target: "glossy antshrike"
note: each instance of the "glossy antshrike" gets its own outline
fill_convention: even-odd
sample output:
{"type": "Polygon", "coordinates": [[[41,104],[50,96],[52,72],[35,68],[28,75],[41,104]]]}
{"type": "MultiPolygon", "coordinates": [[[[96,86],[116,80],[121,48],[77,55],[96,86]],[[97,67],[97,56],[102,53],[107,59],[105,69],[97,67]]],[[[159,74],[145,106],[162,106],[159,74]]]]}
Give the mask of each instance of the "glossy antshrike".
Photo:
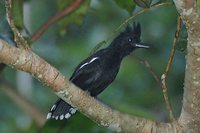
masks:
{"type": "MultiPolygon", "coordinates": [[[[85,91],[87,91],[91,96],[95,97],[103,91],[108,85],[112,83],[116,76],[120,68],[120,65],[124,57],[128,55],[133,51],[138,48],[149,48],[149,47],[143,44],[140,39],[141,31],[140,24],[135,24],[134,22],[133,27],[129,26],[114,39],[109,46],[105,48],[98,51],[86,59],[81,62],[76,68],[70,79],[70,81],[74,83],[77,86],[85,91]]],[[[61,99],[58,99],[58,100],[52,107],[47,115],[47,119],[53,118],[57,120],[57,119],[62,120],[65,118],[67,119],[76,112],[76,109],[61,99]]]]}

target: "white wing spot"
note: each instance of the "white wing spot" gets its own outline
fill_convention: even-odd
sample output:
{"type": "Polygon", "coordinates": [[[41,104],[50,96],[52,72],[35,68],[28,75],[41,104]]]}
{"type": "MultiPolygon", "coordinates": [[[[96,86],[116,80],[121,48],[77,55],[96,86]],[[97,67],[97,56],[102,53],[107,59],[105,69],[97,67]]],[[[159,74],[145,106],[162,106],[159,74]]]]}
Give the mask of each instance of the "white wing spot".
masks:
{"type": "Polygon", "coordinates": [[[58,120],[58,116],[56,116],[55,119],[58,120]]]}
{"type": "Polygon", "coordinates": [[[81,66],[79,69],[83,68],[84,66],[88,64],[88,62],[87,62],[82,65],[81,66]]]}
{"type": "Polygon", "coordinates": [[[72,115],[69,113],[67,113],[65,116],[66,120],[67,119],[72,115]]]}
{"type": "Polygon", "coordinates": [[[95,57],[93,58],[88,62],[87,62],[82,65],[81,65],[79,69],[80,69],[89,64],[93,62],[94,60],[99,59],[99,57],[95,57]]]}
{"type": "Polygon", "coordinates": [[[89,63],[93,62],[94,60],[99,59],[99,57],[95,57],[91,59],[89,63]]]}

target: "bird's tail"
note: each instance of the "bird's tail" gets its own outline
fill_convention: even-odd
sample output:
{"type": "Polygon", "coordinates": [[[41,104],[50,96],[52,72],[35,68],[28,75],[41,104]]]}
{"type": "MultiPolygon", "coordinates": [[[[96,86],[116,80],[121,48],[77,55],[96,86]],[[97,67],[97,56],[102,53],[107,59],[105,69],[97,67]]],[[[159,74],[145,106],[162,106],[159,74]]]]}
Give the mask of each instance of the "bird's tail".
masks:
{"type": "Polygon", "coordinates": [[[71,117],[71,115],[73,115],[76,111],[77,110],[70,105],[61,99],[58,99],[57,101],[52,107],[47,115],[47,119],[54,119],[59,120],[57,119],[62,120],[65,118],[67,119],[71,117]]]}

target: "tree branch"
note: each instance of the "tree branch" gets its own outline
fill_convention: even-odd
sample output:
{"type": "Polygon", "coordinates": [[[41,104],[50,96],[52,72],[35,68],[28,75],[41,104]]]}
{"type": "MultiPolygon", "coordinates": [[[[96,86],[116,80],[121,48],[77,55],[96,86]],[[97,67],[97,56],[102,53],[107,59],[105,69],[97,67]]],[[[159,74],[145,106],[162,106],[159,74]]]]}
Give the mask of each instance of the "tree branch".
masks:
{"type": "Polygon", "coordinates": [[[158,77],[156,73],[154,72],[153,68],[149,62],[148,61],[137,56],[134,57],[140,61],[140,63],[141,63],[145,65],[145,66],[148,70],[152,76],[161,88],[162,88],[161,82],[158,77]]]}
{"type": "Polygon", "coordinates": [[[175,48],[180,34],[181,24],[181,20],[180,16],[178,16],[177,21],[177,28],[174,39],[173,44],[170,55],[166,68],[164,72],[161,77],[161,86],[163,90],[163,93],[166,105],[169,113],[170,119],[172,121],[174,121],[175,118],[174,118],[170,102],[169,103],[168,90],[166,83],[166,82],[169,72],[170,69],[172,64],[175,52],[175,48]]]}
{"type": "Polygon", "coordinates": [[[108,107],[99,102],[95,98],[91,97],[85,92],[77,87],[64,77],[57,69],[53,67],[45,61],[31,51],[17,48],[9,45],[4,41],[0,39],[0,61],[19,70],[27,72],[34,76],[45,85],[50,87],[58,96],[70,104],[75,107],[81,112],[100,125],[107,127],[117,132],[136,132],[140,133],[141,132],[150,133],[154,132],[161,133],[166,133],[169,131],[173,131],[179,133],[180,129],[179,125],[176,120],[172,123],[159,123],[146,119],[128,115],[127,114],[123,114],[108,107]]]}
{"type": "Polygon", "coordinates": [[[60,19],[66,16],[67,15],[68,15],[78,8],[83,0],[76,0],[70,5],[68,6],[70,7],[67,7],[63,10],[59,12],[54,16],[51,18],[40,27],[38,31],[34,33],[34,34],[30,39],[30,44],[37,40],[50,26],[60,19]]]}
{"type": "Polygon", "coordinates": [[[196,0],[174,0],[177,9],[180,14],[182,19],[186,26],[188,33],[188,43],[187,47],[186,66],[185,80],[184,87],[184,92],[183,105],[181,115],[179,119],[179,123],[181,124],[185,131],[186,132],[195,133],[200,132],[200,102],[200,40],[200,12],[200,8],[196,0]]]}
{"type": "Polygon", "coordinates": [[[22,36],[21,34],[15,25],[14,19],[13,16],[11,8],[12,10],[12,2],[14,1],[10,0],[5,0],[6,13],[7,17],[8,23],[13,32],[14,36],[14,40],[16,43],[18,47],[23,47],[21,48],[29,49],[27,42],[22,36]]]}

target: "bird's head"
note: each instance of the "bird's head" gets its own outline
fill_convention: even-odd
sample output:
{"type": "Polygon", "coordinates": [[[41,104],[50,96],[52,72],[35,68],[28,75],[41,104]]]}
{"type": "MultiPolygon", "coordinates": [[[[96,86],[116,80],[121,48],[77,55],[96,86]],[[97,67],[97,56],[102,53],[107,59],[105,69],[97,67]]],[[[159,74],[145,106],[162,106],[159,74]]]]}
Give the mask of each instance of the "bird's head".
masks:
{"type": "Polygon", "coordinates": [[[133,23],[133,25],[132,26],[128,25],[127,28],[116,37],[111,44],[111,48],[112,47],[120,53],[123,55],[121,56],[125,56],[131,53],[134,49],[139,48],[148,48],[150,47],[146,45],[142,42],[141,42],[140,38],[141,34],[141,28],[139,23],[133,23]]]}

